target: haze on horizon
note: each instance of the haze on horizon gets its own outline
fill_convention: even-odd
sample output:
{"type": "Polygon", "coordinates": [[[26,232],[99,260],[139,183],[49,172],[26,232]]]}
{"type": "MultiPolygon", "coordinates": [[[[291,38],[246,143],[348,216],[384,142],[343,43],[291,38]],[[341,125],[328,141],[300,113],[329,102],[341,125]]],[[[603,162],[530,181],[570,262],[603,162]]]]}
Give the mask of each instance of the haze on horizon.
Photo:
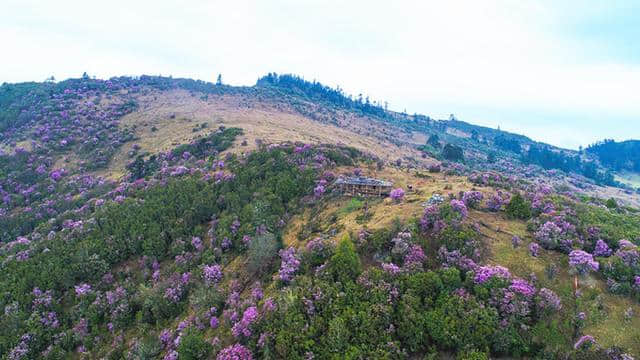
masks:
{"type": "Polygon", "coordinates": [[[627,139],[640,137],[640,47],[633,45],[640,36],[640,2],[628,1],[553,1],[523,2],[501,1],[395,1],[311,1],[277,0],[268,2],[250,1],[192,1],[187,3],[175,1],[112,1],[108,2],[5,0],[0,19],[0,33],[4,52],[0,66],[0,82],[42,81],[53,75],[58,81],[86,73],[101,78],[124,75],[159,74],[213,81],[220,72],[224,82],[234,85],[253,85],[258,77],[269,72],[292,73],[345,89],[345,93],[369,95],[373,100],[388,101],[391,109],[446,119],[451,112],[460,120],[528,135],[533,139],[573,149],[606,138],[627,139]]]}

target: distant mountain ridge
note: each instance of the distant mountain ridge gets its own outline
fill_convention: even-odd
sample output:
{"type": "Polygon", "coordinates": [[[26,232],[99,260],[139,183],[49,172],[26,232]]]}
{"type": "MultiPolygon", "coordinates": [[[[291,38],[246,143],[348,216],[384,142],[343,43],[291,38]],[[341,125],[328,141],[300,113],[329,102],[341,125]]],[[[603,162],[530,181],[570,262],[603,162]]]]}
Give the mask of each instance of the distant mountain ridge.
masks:
{"type": "MultiPolygon", "coordinates": [[[[134,90],[145,87],[165,92],[174,89],[182,89],[194,94],[200,92],[205,99],[210,94],[214,96],[233,95],[259,103],[263,101],[282,104],[308,118],[325,123],[339,123],[338,117],[342,117],[341,127],[351,128],[349,116],[361,117],[380,123],[365,130],[385,138],[389,141],[401,144],[394,132],[403,131],[407,137],[417,133],[428,137],[437,133],[445,144],[449,143],[459,146],[478,161],[492,159],[496,156],[525,164],[537,165],[547,169],[558,169],[570,173],[576,173],[591,179],[597,184],[623,186],[614,180],[612,172],[621,170],[638,171],[638,165],[634,160],[638,146],[616,146],[616,155],[623,151],[631,151],[626,156],[615,155],[609,150],[612,146],[608,141],[583,153],[535,141],[523,135],[471,124],[457,119],[453,115],[448,119],[434,119],[426,115],[392,111],[380,102],[370,101],[368,97],[347,95],[338,87],[334,89],[316,81],[308,81],[296,75],[270,73],[257,80],[255,86],[239,87],[196,80],[157,76],[115,77],[105,82],[90,79],[86,75],[79,79],[71,79],[59,82],[4,84],[0,87],[0,140],[6,145],[17,139],[11,135],[26,125],[33,123],[36,118],[25,115],[45,102],[51,94],[73,88],[81,83],[96,91],[106,91],[110,84],[135,83],[134,90]]],[[[132,103],[122,104],[124,110],[134,106],[135,98],[132,103]]],[[[436,155],[431,151],[427,155],[436,155]]]]}
{"type": "Polygon", "coordinates": [[[640,172],[640,140],[630,140],[619,142],[617,142],[611,139],[605,139],[605,140],[592,145],[586,148],[586,152],[596,155],[602,164],[615,170],[624,170],[636,172],[640,172]]]}

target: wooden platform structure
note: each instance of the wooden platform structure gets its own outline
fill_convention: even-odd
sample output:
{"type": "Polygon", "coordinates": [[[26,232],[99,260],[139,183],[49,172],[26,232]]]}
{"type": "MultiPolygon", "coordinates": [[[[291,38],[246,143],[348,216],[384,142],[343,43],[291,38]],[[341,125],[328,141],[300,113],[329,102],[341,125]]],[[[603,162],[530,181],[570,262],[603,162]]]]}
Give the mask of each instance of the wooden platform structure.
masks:
{"type": "Polygon", "coordinates": [[[388,196],[392,188],[392,183],[387,181],[373,178],[363,177],[342,177],[337,179],[334,183],[338,189],[347,195],[356,196],[388,196]]]}

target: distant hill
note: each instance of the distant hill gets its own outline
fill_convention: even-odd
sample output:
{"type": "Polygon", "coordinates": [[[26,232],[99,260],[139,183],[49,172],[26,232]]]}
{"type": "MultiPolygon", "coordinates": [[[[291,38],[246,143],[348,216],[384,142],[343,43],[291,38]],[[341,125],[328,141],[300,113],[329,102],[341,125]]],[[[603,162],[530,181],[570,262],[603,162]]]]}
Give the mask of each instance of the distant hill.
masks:
{"type": "Polygon", "coordinates": [[[635,172],[640,172],[640,140],[630,140],[619,142],[617,142],[611,139],[605,139],[605,140],[589,146],[586,150],[589,153],[596,155],[601,163],[602,164],[617,171],[625,170],[635,172]]]}

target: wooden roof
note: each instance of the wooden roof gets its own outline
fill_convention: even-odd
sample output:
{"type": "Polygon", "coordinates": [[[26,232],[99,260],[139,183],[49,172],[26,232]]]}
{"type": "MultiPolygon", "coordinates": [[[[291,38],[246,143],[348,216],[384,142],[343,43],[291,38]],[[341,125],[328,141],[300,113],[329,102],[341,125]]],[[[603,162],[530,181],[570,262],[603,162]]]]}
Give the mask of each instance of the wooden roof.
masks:
{"type": "Polygon", "coordinates": [[[392,183],[384,180],[372,178],[364,177],[341,177],[336,180],[335,184],[342,185],[340,184],[353,185],[361,185],[374,186],[391,187],[392,183]]]}

